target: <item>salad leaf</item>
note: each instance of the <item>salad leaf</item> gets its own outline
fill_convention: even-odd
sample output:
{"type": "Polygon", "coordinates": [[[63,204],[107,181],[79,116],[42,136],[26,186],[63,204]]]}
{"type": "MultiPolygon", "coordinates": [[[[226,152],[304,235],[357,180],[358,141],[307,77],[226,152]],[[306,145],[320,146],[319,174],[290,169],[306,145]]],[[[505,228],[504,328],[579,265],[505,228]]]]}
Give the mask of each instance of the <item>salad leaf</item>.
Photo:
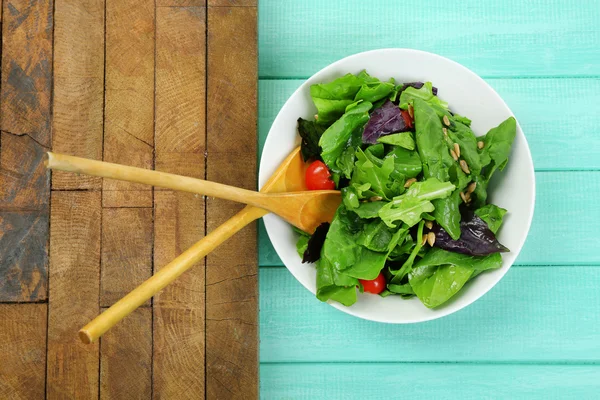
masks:
{"type": "Polygon", "coordinates": [[[498,242],[494,234],[483,220],[473,213],[468,219],[461,221],[461,235],[459,240],[453,240],[443,228],[436,224],[433,226],[432,231],[436,235],[435,246],[449,251],[476,256],[481,256],[501,252],[508,252],[509,250],[498,242]]]}
{"type": "Polygon", "coordinates": [[[407,284],[388,284],[387,286],[388,290],[392,293],[408,296],[416,295],[412,287],[409,283],[405,283],[407,284]]]}
{"type": "Polygon", "coordinates": [[[435,267],[447,264],[458,265],[475,270],[481,271],[500,268],[502,265],[502,258],[499,253],[495,253],[485,256],[481,256],[477,257],[448,251],[438,248],[431,248],[420,261],[416,263],[414,269],[425,267],[435,267]]]}
{"type": "Polygon", "coordinates": [[[422,162],[423,173],[425,178],[436,178],[441,181],[449,181],[448,168],[444,165],[443,158],[443,152],[449,152],[444,142],[441,120],[435,112],[427,103],[417,97],[413,103],[414,109],[416,136],[416,141],[420,158],[422,162]]]}
{"type": "Polygon", "coordinates": [[[473,273],[472,269],[457,265],[443,265],[439,267],[415,267],[409,275],[409,282],[415,293],[424,305],[429,308],[434,308],[439,306],[446,302],[459,291],[470,278],[473,273]]]}
{"type": "Polygon", "coordinates": [[[485,206],[476,210],[475,213],[478,216],[487,224],[491,231],[495,234],[497,233],[501,226],[503,221],[503,217],[508,211],[493,204],[489,204],[485,206]]]}
{"type": "Polygon", "coordinates": [[[371,280],[376,278],[384,267],[387,257],[387,253],[377,252],[368,249],[362,246],[358,246],[355,248],[356,260],[350,267],[342,271],[347,275],[358,279],[371,280]]]}
{"type": "MultiPolygon", "coordinates": [[[[485,162],[489,160],[494,162],[496,166],[500,167],[500,171],[505,166],[509,156],[512,144],[516,135],[516,121],[514,117],[510,117],[496,127],[491,129],[484,138],[484,147],[481,152],[482,161],[485,162]]],[[[491,177],[491,172],[487,177],[488,181],[491,177]]],[[[487,164],[482,165],[486,166],[487,164]]]]}
{"type": "Polygon", "coordinates": [[[350,183],[352,185],[357,185],[370,184],[369,190],[364,193],[368,196],[379,196],[385,199],[390,199],[396,194],[392,187],[392,183],[390,176],[394,169],[394,163],[393,159],[385,159],[379,166],[372,162],[373,156],[369,157],[359,148],[357,148],[356,155],[357,160],[354,169],[350,183]]]}
{"type": "Polygon", "coordinates": [[[400,98],[400,108],[407,109],[409,103],[413,103],[415,99],[419,99],[426,102],[440,107],[447,110],[448,108],[448,103],[443,101],[433,93],[433,87],[431,82],[426,82],[421,88],[417,89],[413,87],[408,87],[401,93],[400,98]]]}
{"type": "Polygon", "coordinates": [[[415,150],[415,142],[411,133],[412,132],[402,132],[400,133],[393,134],[382,136],[376,140],[380,143],[382,143],[397,146],[399,146],[408,150],[415,150]]]}
{"type": "Polygon", "coordinates": [[[312,236],[311,235],[306,244],[305,249],[302,255],[302,263],[307,263],[305,262],[313,263],[317,261],[320,257],[321,252],[325,239],[327,233],[330,225],[328,222],[326,222],[319,225],[316,229],[312,236]]]}
{"type": "Polygon", "coordinates": [[[357,299],[356,287],[358,280],[336,270],[325,258],[322,257],[316,264],[317,270],[317,298],[322,301],[333,300],[339,302],[345,306],[349,306],[355,303],[357,299]]]}
{"type": "Polygon", "coordinates": [[[370,250],[378,252],[387,252],[390,245],[392,243],[397,230],[391,229],[381,220],[377,219],[365,225],[356,242],[370,250]]]}
{"type": "Polygon", "coordinates": [[[395,272],[395,273],[390,283],[399,284],[403,281],[405,276],[411,271],[414,261],[417,255],[423,246],[423,243],[421,239],[423,235],[424,225],[424,221],[420,221],[417,231],[417,239],[414,247],[411,252],[409,257],[405,261],[399,270],[395,272]]]}
{"type": "Polygon", "coordinates": [[[376,82],[364,83],[359,90],[354,99],[355,101],[360,100],[367,101],[373,103],[379,100],[383,99],[387,97],[391,94],[395,87],[394,82],[382,82],[378,80],[376,82]]]}
{"type": "Polygon", "coordinates": [[[354,98],[364,83],[364,77],[356,76],[349,73],[342,77],[338,78],[331,82],[311,85],[310,90],[310,94],[318,111],[318,124],[328,126],[340,117],[344,112],[347,106],[354,102],[354,98]]]}
{"type": "Polygon", "coordinates": [[[422,163],[418,153],[416,151],[412,151],[399,147],[394,147],[384,158],[394,158],[394,170],[402,174],[407,178],[413,178],[419,175],[422,170],[422,163]]]}
{"type": "Polygon", "coordinates": [[[477,208],[482,206],[486,204],[487,198],[487,188],[488,182],[483,176],[479,175],[475,175],[473,181],[476,184],[474,192],[471,194],[472,202],[473,206],[477,208]]]}
{"type": "Polygon", "coordinates": [[[387,100],[382,106],[374,110],[371,115],[368,122],[365,127],[362,137],[363,143],[376,144],[379,137],[392,133],[406,131],[410,130],[402,116],[400,108],[389,100],[387,100]]]}
{"type": "Polygon", "coordinates": [[[345,148],[347,143],[355,129],[364,125],[368,120],[369,116],[368,112],[371,107],[371,103],[367,102],[363,102],[350,109],[340,118],[331,125],[322,135],[319,141],[322,151],[321,156],[324,162],[335,172],[340,172],[336,164],[336,159],[340,157],[345,148]]]}
{"type": "Polygon", "coordinates": [[[314,121],[305,120],[299,117],[298,122],[298,133],[302,139],[301,144],[301,154],[304,161],[311,159],[320,159],[320,154],[321,150],[318,143],[325,129],[314,121]]]}
{"type": "MultiPolygon", "coordinates": [[[[411,87],[415,89],[420,89],[424,86],[423,82],[416,81],[418,82],[411,82],[405,83],[401,86],[398,87],[398,93],[401,93],[409,87],[411,87]]],[[[432,94],[437,95],[438,90],[437,88],[432,86],[432,94]]]]}
{"type": "Polygon", "coordinates": [[[435,208],[433,214],[434,219],[442,226],[446,228],[446,231],[452,239],[457,240],[460,238],[461,232],[460,224],[461,220],[461,215],[459,209],[461,203],[460,190],[455,190],[449,197],[442,199],[435,200],[433,204],[435,208]]]}
{"type": "Polygon", "coordinates": [[[449,182],[441,182],[433,177],[423,182],[414,183],[405,194],[394,198],[393,201],[386,204],[380,209],[379,214],[380,218],[390,227],[394,227],[393,221],[401,220],[410,227],[418,223],[422,218],[422,213],[434,211],[434,207],[430,200],[432,200],[449,196],[456,187],[449,182]]]}
{"type": "Polygon", "coordinates": [[[383,201],[375,201],[373,202],[367,202],[361,203],[357,208],[352,210],[361,218],[366,219],[379,218],[379,210],[387,203],[383,201]]]}
{"type": "Polygon", "coordinates": [[[472,174],[479,174],[482,168],[480,156],[478,150],[476,137],[469,127],[455,120],[451,127],[448,131],[448,135],[452,142],[459,144],[460,150],[460,157],[466,161],[472,174]]]}
{"type": "Polygon", "coordinates": [[[348,146],[342,152],[339,158],[335,160],[335,164],[340,173],[348,179],[350,179],[354,165],[355,159],[355,150],[352,146],[348,146]]]}
{"type": "Polygon", "coordinates": [[[300,235],[296,243],[296,248],[298,253],[301,258],[304,257],[304,253],[305,253],[308,247],[309,236],[304,235],[300,235]]]}

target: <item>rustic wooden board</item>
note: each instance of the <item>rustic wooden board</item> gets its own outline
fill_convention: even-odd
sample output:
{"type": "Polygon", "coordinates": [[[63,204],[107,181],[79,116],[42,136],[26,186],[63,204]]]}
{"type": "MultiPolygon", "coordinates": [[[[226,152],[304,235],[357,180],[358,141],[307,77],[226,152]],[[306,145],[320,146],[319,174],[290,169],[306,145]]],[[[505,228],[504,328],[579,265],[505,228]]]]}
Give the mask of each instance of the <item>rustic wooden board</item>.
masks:
{"type": "MultiPolygon", "coordinates": [[[[256,72],[256,7],[208,7],[208,74],[207,179],[256,190],[256,137],[253,133],[256,129],[256,80],[252,78],[256,72]]],[[[245,399],[258,397],[258,328],[257,324],[258,302],[256,243],[256,226],[251,224],[207,257],[206,288],[206,392],[208,398],[236,398],[245,399]]],[[[242,206],[229,202],[211,198],[207,201],[207,230],[211,231],[239,210],[242,206]]]]}
{"type": "Polygon", "coordinates": [[[254,0],[83,0],[3,1],[1,85],[0,89],[0,302],[39,302],[35,304],[0,304],[0,398],[258,398],[257,269],[255,226],[248,228],[210,260],[210,272],[202,261],[92,345],[82,345],[77,336],[78,329],[170,261],[239,209],[237,205],[212,201],[208,208],[203,196],[72,174],[47,172],[41,161],[47,150],[230,183],[254,189],[256,160],[257,12],[254,0]]]}
{"type": "Polygon", "coordinates": [[[43,398],[45,392],[46,338],[47,304],[0,304],[0,399],[38,399],[43,398]]]}

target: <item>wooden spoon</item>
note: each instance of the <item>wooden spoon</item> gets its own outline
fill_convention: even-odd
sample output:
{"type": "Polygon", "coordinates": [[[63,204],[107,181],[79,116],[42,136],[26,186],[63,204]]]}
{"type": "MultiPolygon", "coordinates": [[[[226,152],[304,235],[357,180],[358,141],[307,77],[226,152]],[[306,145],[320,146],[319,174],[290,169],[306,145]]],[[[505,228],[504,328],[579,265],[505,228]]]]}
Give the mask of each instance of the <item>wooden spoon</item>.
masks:
{"type": "MultiPolygon", "coordinates": [[[[267,194],[194,178],[156,171],[93,160],[48,152],[45,164],[46,168],[145,184],[204,195],[243,203],[267,210],[278,215],[289,223],[308,233],[312,233],[322,223],[331,220],[341,201],[340,192],[332,190],[322,191],[299,191],[287,193],[277,193],[267,194]]],[[[304,180],[304,176],[298,176],[298,171],[294,170],[294,176],[289,178],[304,180]]]]}
{"type": "MultiPolygon", "coordinates": [[[[241,211],[191,247],[167,265],[162,268],[154,275],[102,313],[79,331],[79,336],[84,343],[92,343],[113,326],[140,306],[204,257],[218,246],[245,226],[267,214],[266,210],[251,206],[247,206],[241,211]]],[[[262,188],[260,192],[272,192],[299,191],[306,190],[304,182],[305,165],[297,148],[288,156],[262,188]]],[[[333,200],[328,207],[339,206],[339,196],[336,204],[333,200]]]]}

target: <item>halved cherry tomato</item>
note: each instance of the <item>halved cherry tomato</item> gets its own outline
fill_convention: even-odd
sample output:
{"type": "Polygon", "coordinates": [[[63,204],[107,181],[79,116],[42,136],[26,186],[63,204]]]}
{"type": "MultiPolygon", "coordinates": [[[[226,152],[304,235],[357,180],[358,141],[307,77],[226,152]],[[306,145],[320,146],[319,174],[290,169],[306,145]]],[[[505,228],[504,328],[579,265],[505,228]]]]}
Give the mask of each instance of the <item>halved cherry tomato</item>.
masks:
{"type": "Polygon", "coordinates": [[[411,117],[410,116],[409,112],[405,110],[401,110],[401,115],[404,120],[406,125],[410,128],[414,127],[413,126],[413,122],[411,117]]]}
{"type": "Polygon", "coordinates": [[[306,185],[309,190],[331,190],[335,189],[335,183],[331,179],[331,174],[326,164],[319,160],[318,160],[311,163],[306,171],[305,175],[305,179],[306,185]]]}
{"type": "Polygon", "coordinates": [[[386,287],[386,281],[384,275],[380,272],[376,279],[370,280],[359,280],[363,287],[364,291],[369,293],[378,294],[382,292],[386,287]]]}

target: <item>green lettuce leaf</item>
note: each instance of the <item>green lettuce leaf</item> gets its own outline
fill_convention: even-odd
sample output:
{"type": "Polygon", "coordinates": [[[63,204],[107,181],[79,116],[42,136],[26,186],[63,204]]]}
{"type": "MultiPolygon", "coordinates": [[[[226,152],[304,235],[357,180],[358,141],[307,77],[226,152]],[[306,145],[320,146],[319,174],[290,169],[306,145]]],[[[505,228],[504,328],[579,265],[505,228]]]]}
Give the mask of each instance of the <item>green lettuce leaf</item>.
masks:
{"type": "Polygon", "coordinates": [[[485,222],[493,233],[496,234],[500,228],[502,224],[504,215],[507,213],[507,210],[499,207],[493,204],[489,204],[476,210],[475,213],[478,216],[485,222]]]}
{"type": "Polygon", "coordinates": [[[401,132],[399,133],[382,136],[377,139],[378,143],[382,143],[397,146],[399,146],[408,150],[415,150],[415,142],[413,136],[411,132],[401,132]]]}

